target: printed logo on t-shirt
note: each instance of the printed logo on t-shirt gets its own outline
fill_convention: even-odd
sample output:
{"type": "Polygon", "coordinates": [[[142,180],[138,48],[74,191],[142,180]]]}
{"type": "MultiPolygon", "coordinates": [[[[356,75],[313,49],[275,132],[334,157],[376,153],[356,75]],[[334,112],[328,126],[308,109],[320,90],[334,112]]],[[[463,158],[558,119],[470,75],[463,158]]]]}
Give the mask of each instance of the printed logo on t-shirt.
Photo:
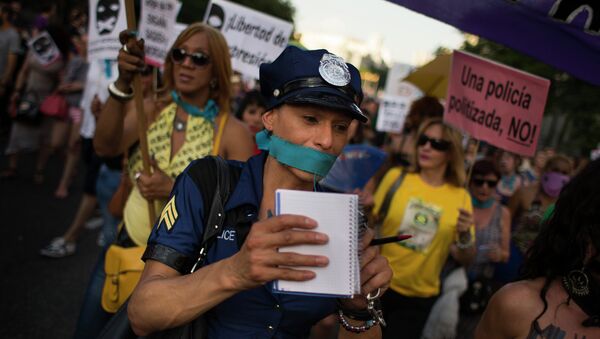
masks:
{"type": "Polygon", "coordinates": [[[426,252],[434,237],[439,227],[442,209],[436,205],[427,203],[416,197],[411,197],[408,202],[405,209],[403,219],[398,230],[398,234],[407,234],[412,235],[412,238],[398,243],[400,245],[419,252],[426,252]]]}

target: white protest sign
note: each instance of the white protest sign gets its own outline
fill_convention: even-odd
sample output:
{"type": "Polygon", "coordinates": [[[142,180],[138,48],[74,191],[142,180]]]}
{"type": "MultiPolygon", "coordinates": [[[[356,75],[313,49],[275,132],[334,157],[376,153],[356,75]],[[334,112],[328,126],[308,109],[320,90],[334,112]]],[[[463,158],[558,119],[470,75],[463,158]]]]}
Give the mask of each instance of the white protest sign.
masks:
{"type": "Polygon", "coordinates": [[[143,38],[145,42],[145,55],[147,63],[160,68],[163,64],[171,45],[171,41],[175,35],[176,17],[182,4],[175,0],[142,0],[141,13],[142,13],[139,28],[140,38],[143,38]]]}
{"type": "Polygon", "coordinates": [[[259,64],[272,62],[283,50],[287,45],[293,27],[291,23],[236,4],[221,0],[212,0],[207,9],[204,22],[215,28],[220,30],[225,37],[229,46],[232,60],[232,68],[241,73],[259,79],[259,64]]]}
{"type": "Polygon", "coordinates": [[[413,100],[412,98],[403,96],[391,96],[385,95],[382,99],[379,108],[377,118],[376,130],[382,132],[387,132],[400,133],[402,129],[411,104],[413,100]]]}
{"type": "Polygon", "coordinates": [[[81,125],[80,132],[81,135],[86,138],[93,138],[96,125],[96,120],[91,111],[91,105],[94,97],[97,96],[101,102],[105,102],[109,98],[108,86],[110,83],[115,81],[118,75],[118,65],[116,60],[95,60],[89,63],[85,84],[80,105],[84,112],[81,125]]]}
{"type": "Polygon", "coordinates": [[[99,59],[116,59],[121,45],[119,38],[119,33],[127,28],[125,8],[124,0],[90,0],[89,5],[88,52],[88,62],[99,59]]]}
{"type": "Polygon", "coordinates": [[[43,66],[47,66],[60,58],[61,54],[58,48],[49,33],[44,31],[37,36],[33,38],[28,41],[28,45],[33,56],[36,60],[39,63],[43,66]]]}
{"type": "Polygon", "coordinates": [[[389,70],[387,74],[384,93],[388,95],[394,95],[405,96],[399,92],[403,91],[402,90],[402,83],[407,83],[402,80],[412,71],[413,67],[407,64],[401,63],[394,63],[389,70]]]}

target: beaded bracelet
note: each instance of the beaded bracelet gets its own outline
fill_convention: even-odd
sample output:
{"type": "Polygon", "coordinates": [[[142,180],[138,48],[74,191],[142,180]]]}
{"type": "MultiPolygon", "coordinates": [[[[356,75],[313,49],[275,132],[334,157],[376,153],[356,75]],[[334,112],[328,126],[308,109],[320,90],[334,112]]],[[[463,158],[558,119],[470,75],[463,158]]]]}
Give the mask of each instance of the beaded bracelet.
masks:
{"type": "Polygon", "coordinates": [[[353,320],[363,321],[367,321],[373,319],[373,317],[369,311],[365,309],[363,310],[353,310],[343,309],[342,305],[341,304],[338,299],[337,303],[338,309],[338,310],[343,311],[344,316],[353,320]]]}
{"type": "Polygon", "coordinates": [[[472,247],[474,244],[474,240],[470,233],[466,233],[468,234],[468,239],[466,242],[460,241],[462,240],[460,236],[458,240],[455,243],[458,248],[463,250],[472,247]]]}
{"type": "Polygon", "coordinates": [[[346,319],[342,310],[340,310],[342,309],[338,310],[338,319],[343,328],[348,331],[354,333],[361,333],[367,331],[379,323],[374,319],[372,319],[365,321],[364,325],[359,326],[355,326],[349,323],[346,319]]]}

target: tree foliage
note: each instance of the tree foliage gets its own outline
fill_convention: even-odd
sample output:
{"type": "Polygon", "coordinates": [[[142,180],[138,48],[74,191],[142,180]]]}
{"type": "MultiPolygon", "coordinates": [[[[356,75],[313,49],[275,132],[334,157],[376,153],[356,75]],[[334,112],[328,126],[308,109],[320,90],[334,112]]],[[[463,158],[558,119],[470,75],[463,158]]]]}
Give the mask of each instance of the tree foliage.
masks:
{"type": "Polygon", "coordinates": [[[547,138],[539,141],[544,145],[558,147],[561,151],[573,154],[589,154],[589,150],[595,147],[600,140],[598,131],[600,130],[600,87],[591,85],[572,76],[566,72],[543,63],[538,60],[515,51],[502,45],[481,38],[475,43],[471,43],[467,39],[461,49],[501,63],[551,80],[551,85],[545,115],[553,118],[547,138]],[[558,123],[564,121],[562,125],[558,123]]]}

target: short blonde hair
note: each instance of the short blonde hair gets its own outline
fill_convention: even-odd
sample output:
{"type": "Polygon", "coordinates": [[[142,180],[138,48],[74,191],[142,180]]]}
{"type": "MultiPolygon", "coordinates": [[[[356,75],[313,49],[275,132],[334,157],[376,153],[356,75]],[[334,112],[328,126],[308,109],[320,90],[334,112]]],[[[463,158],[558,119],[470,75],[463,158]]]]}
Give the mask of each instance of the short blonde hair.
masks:
{"type": "MultiPolygon", "coordinates": [[[[448,161],[444,178],[447,183],[457,187],[464,187],[466,180],[466,176],[464,164],[464,154],[461,141],[463,136],[456,130],[445,124],[441,118],[426,119],[420,126],[417,133],[417,137],[421,136],[425,130],[434,125],[440,125],[442,128],[442,139],[450,142],[450,146],[446,153],[448,161]]],[[[418,154],[417,150],[418,146],[418,141],[415,145],[413,160],[412,171],[419,173],[421,169],[418,162],[418,154]]]]}
{"type": "MultiPolygon", "coordinates": [[[[203,23],[195,23],[190,25],[181,32],[173,44],[171,49],[179,47],[192,36],[201,32],[206,34],[208,40],[210,63],[213,75],[217,81],[215,86],[210,89],[210,97],[215,100],[219,108],[220,112],[230,113],[231,82],[232,70],[229,48],[223,35],[217,30],[203,23]]],[[[170,93],[174,88],[173,63],[169,53],[165,59],[163,79],[164,87],[162,88],[164,95],[162,99],[166,102],[171,102],[170,93]]]]}

